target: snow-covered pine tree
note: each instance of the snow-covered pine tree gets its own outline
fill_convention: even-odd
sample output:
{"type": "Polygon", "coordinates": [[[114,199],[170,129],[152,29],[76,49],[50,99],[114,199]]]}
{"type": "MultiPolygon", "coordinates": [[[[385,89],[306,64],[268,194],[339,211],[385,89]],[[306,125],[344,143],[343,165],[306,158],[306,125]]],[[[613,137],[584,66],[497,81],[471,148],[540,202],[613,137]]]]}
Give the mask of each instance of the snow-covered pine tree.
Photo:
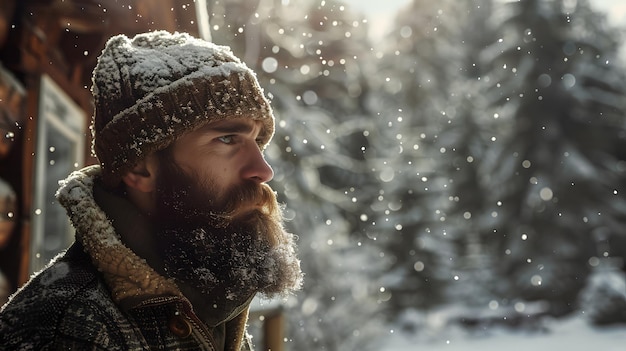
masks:
{"type": "Polygon", "coordinates": [[[442,110],[440,120],[441,131],[434,143],[433,150],[441,154],[436,159],[436,174],[446,186],[442,194],[447,203],[445,220],[439,222],[437,231],[445,232],[452,249],[448,287],[446,296],[448,303],[463,307],[487,309],[491,301],[495,299],[493,288],[496,283],[494,275],[494,255],[488,242],[492,228],[491,205],[487,196],[490,187],[482,181],[481,162],[486,151],[491,145],[494,133],[488,120],[494,118],[487,112],[487,101],[480,91],[489,83],[483,80],[483,67],[480,61],[480,55],[484,47],[495,40],[496,34],[488,30],[488,22],[493,10],[492,0],[476,0],[453,6],[442,17],[446,18],[449,28],[445,40],[456,49],[451,61],[438,79],[447,85],[447,98],[442,110]]]}
{"type": "Polygon", "coordinates": [[[453,280],[450,269],[454,254],[447,238],[447,228],[442,227],[448,205],[446,194],[447,178],[438,174],[438,163],[448,155],[441,152],[439,137],[447,126],[451,85],[459,78],[451,73],[451,67],[458,68],[463,57],[461,43],[453,42],[461,26],[457,22],[463,18],[456,12],[460,6],[456,1],[416,1],[400,10],[390,32],[384,39],[382,48],[377,53],[376,74],[368,75],[372,91],[369,108],[380,116],[374,121],[379,125],[372,138],[376,140],[367,158],[381,182],[381,193],[375,205],[378,239],[392,261],[392,267],[385,275],[385,287],[391,293],[390,312],[393,317],[410,308],[429,309],[445,301],[445,286],[453,280]]]}
{"type": "Polygon", "coordinates": [[[616,66],[617,39],[601,16],[593,12],[587,2],[524,0],[499,4],[491,20],[492,30],[501,37],[483,52],[483,64],[490,67],[483,77],[490,82],[490,88],[482,92],[489,102],[493,115],[499,117],[492,121],[493,129],[498,131],[482,163],[484,186],[489,187],[489,202],[499,204],[494,210],[494,231],[488,243],[496,245],[501,294],[511,299],[550,301],[552,314],[571,312],[589,271],[588,259],[596,254],[592,232],[607,225],[616,233],[623,233],[624,217],[614,209],[623,208],[624,200],[613,195],[623,177],[623,170],[618,171],[620,161],[616,159],[615,148],[624,139],[623,69],[616,66]]]}
{"type": "Polygon", "coordinates": [[[581,293],[581,310],[591,323],[598,325],[621,324],[626,323],[626,273],[622,272],[623,260],[616,258],[603,258],[598,261],[588,279],[587,284],[581,293]]]}

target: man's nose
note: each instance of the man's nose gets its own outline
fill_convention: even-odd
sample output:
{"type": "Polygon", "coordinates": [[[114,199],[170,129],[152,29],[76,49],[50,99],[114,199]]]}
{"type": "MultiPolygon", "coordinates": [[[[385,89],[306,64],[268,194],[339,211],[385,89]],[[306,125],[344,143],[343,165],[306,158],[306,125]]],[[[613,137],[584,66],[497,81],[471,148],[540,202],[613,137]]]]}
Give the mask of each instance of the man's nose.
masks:
{"type": "Polygon", "coordinates": [[[242,170],[242,178],[254,181],[258,183],[265,183],[270,181],[273,177],[274,173],[272,168],[267,162],[258,146],[253,145],[248,152],[249,152],[246,164],[242,170]]]}

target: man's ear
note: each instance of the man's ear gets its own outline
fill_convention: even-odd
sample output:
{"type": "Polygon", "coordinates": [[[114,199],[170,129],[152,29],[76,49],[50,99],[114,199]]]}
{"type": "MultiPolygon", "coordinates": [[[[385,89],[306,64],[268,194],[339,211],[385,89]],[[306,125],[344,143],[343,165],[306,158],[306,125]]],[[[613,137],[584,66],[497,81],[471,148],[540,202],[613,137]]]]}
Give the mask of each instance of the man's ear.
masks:
{"type": "Polygon", "coordinates": [[[156,181],[158,166],[158,160],[155,154],[151,154],[140,161],[133,169],[122,176],[122,180],[126,185],[127,187],[146,193],[155,191],[156,185],[156,181]]]}

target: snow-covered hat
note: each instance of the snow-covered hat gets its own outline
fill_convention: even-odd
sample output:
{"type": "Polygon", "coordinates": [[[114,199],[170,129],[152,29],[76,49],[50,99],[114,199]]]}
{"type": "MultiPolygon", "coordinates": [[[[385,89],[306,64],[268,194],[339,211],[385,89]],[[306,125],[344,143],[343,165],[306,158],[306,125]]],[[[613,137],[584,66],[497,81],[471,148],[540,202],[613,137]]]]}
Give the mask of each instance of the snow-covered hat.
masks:
{"type": "Polygon", "coordinates": [[[183,134],[215,121],[239,117],[249,118],[263,122],[263,130],[259,136],[263,146],[270,141],[274,131],[274,117],[269,103],[265,97],[254,73],[231,52],[230,48],[201,40],[184,33],[169,33],[162,30],[138,35],[131,39],[123,35],[117,35],[108,40],[94,70],[92,91],[95,103],[95,112],[92,130],[94,141],[92,150],[101,163],[104,182],[112,187],[118,184],[122,175],[131,170],[141,159],[155,151],[163,149],[183,134]]]}

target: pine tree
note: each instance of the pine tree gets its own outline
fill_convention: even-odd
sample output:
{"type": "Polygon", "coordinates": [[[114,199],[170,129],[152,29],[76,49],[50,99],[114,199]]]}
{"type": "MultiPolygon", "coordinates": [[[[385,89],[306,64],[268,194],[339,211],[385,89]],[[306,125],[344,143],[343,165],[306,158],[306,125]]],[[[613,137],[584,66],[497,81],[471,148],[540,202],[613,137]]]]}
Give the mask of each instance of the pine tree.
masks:
{"type": "Polygon", "coordinates": [[[492,207],[486,195],[491,189],[482,180],[481,163],[482,157],[490,146],[493,133],[488,122],[487,101],[480,92],[487,83],[482,80],[483,67],[480,63],[480,56],[484,47],[494,40],[495,34],[488,30],[488,21],[493,9],[492,0],[476,0],[460,6],[456,4],[445,16],[450,24],[450,35],[445,39],[458,48],[457,53],[440,79],[446,82],[448,94],[446,104],[442,113],[441,130],[434,145],[441,155],[436,161],[436,173],[447,188],[441,193],[447,203],[445,220],[440,222],[439,231],[445,231],[452,248],[448,288],[446,296],[449,302],[470,307],[486,308],[491,301],[496,298],[493,289],[495,283],[493,254],[487,244],[491,228],[491,217],[492,207]]]}
{"type": "Polygon", "coordinates": [[[499,204],[494,214],[494,232],[488,240],[497,246],[500,277],[508,279],[500,287],[503,295],[512,299],[541,300],[552,301],[552,313],[565,313],[575,307],[576,298],[589,272],[588,260],[596,254],[592,232],[610,224],[612,230],[623,231],[623,215],[615,215],[616,198],[613,193],[620,176],[615,170],[617,162],[613,149],[623,137],[623,76],[613,62],[617,42],[611,32],[599,25],[604,20],[591,11],[587,2],[525,0],[501,4],[493,17],[493,31],[501,34],[501,38],[482,53],[484,61],[490,68],[483,78],[489,80],[491,87],[484,92],[493,111],[494,142],[482,162],[484,184],[490,186],[489,201],[499,204]]]}
{"type": "Polygon", "coordinates": [[[626,274],[617,267],[623,263],[612,263],[610,259],[602,259],[593,270],[588,280],[588,283],[581,293],[581,309],[587,317],[593,324],[598,325],[621,324],[626,323],[626,274]]]}
{"type": "Polygon", "coordinates": [[[370,107],[381,116],[377,119],[376,142],[367,158],[382,182],[382,191],[376,204],[379,239],[393,263],[391,269],[385,276],[385,286],[391,294],[390,307],[393,316],[408,308],[429,309],[445,301],[444,287],[454,278],[450,273],[451,262],[455,255],[447,237],[447,228],[442,225],[449,205],[446,196],[447,178],[438,174],[439,159],[446,156],[441,151],[440,135],[447,127],[450,87],[457,77],[449,67],[459,67],[458,63],[462,56],[458,43],[453,43],[458,26],[456,21],[463,16],[457,16],[458,2],[452,1],[433,2],[413,1],[408,7],[400,11],[392,31],[385,40],[387,48],[380,53],[375,74],[371,74],[372,96],[370,107]]]}

